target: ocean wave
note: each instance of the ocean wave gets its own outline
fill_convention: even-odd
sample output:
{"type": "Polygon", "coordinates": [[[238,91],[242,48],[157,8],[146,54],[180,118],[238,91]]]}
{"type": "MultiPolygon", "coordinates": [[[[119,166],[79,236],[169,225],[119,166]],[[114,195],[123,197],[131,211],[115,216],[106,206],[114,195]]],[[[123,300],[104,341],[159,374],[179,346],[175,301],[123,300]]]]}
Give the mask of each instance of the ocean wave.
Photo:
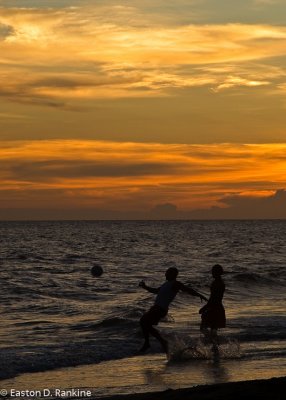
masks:
{"type": "Polygon", "coordinates": [[[264,272],[260,273],[252,272],[244,272],[232,274],[231,279],[232,281],[240,283],[263,285],[272,285],[270,286],[277,285],[285,285],[286,283],[286,271],[282,270],[278,270],[280,271],[264,272]]]}
{"type": "MultiPolygon", "coordinates": [[[[65,332],[66,341],[60,340],[58,344],[40,346],[39,344],[28,346],[0,349],[0,355],[2,362],[0,369],[0,379],[5,379],[29,372],[38,372],[67,367],[99,363],[103,361],[122,359],[135,355],[142,341],[142,337],[129,327],[122,330],[124,324],[129,322],[121,318],[110,318],[99,324],[89,320],[72,326],[70,335],[65,332]],[[73,336],[75,331],[83,331],[84,335],[80,341],[74,342],[73,336]],[[99,330],[100,326],[104,328],[112,328],[112,331],[99,330]],[[91,335],[86,335],[86,331],[90,331],[91,335]]],[[[219,336],[219,350],[222,359],[233,359],[240,358],[247,359],[286,356],[286,350],[281,343],[281,348],[277,347],[265,349],[262,342],[270,343],[270,339],[275,339],[279,336],[273,337],[269,333],[260,335],[256,332],[247,332],[237,335],[219,336]],[[251,347],[246,347],[246,343],[250,343],[251,347]]],[[[170,356],[171,362],[181,361],[193,359],[208,360],[214,358],[210,343],[204,343],[200,337],[188,338],[187,342],[177,329],[175,334],[171,331],[163,332],[171,343],[170,356]]],[[[160,346],[152,341],[152,352],[160,351],[160,346]]],[[[285,331],[283,338],[281,329],[281,340],[285,339],[285,331]]],[[[134,328],[139,329],[133,322],[134,328]]],[[[40,322],[49,322],[45,320],[40,322]]]]}
{"type": "Polygon", "coordinates": [[[94,322],[80,323],[74,325],[69,328],[70,330],[81,331],[97,330],[100,328],[118,328],[122,329],[123,327],[128,328],[133,325],[134,325],[134,321],[127,319],[123,317],[110,317],[98,322],[94,322]]]}
{"type": "Polygon", "coordinates": [[[33,320],[35,321],[30,321],[16,322],[15,321],[14,326],[18,327],[22,327],[38,325],[43,324],[51,324],[51,321],[47,320],[33,320]]]}
{"type": "Polygon", "coordinates": [[[99,338],[98,335],[96,340],[81,341],[80,343],[73,344],[72,342],[58,346],[34,346],[18,348],[0,349],[1,364],[0,369],[0,379],[6,379],[14,377],[20,374],[31,372],[39,372],[66,367],[74,367],[80,365],[95,364],[104,361],[115,359],[119,359],[131,356],[137,353],[139,342],[130,340],[127,347],[126,339],[115,338],[106,340],[106,337],[99,338]]]}
{"type": "MultiPolygon", "coordinates": [[[[153,304],[154,296],[138,288],[138,282],[144,278],[150,286],[158,287],[163,281],[166,268],[177,265],[180,271],[180,279],[203,293],[208,293],[212,278],[209,272],[213,263],[220,262],[228,272],[225,276],[226,289],[225,296],[226,314],[232,317],[229,330],[234,332],[231,337],[246,345],[253,344],[255,348],[259,341],[285,341],[286,327],[283,320],[270,318],[276,313],[282,315],[286,280],[285,222],[225,222],[221,221],[203,222],[148,222],[89,222],[5,223],[0,229],[4,242],[1,247],[1,276],[2,284],[0,296],[2,307],[1,349],[2,373],[14,374],[91,363],[135,354],[142,338],[138,322],[142,314],[153,304]],[[96,262],[100,263],[105,271],[101,279],[92,279],[89,268],[96,262]],[[270,320],[254,319],[259,316],[268,315],[270,320]],[[240,315],[250,316],[245,321],[240,315]]],[[[193,328],[183,326],[189,314],[196,311],[197,322],[199,318],[196,308],[200,305],[198,299],[188,299],[182,294],[177,296],[173,306],[176,323],[171,326],[174,331],[193,328]]],[[[167,323],[158,327],[165,333],[169,328],[167,323]]],[[[197,326],[192,330],[198,332],[197,326]]]]}

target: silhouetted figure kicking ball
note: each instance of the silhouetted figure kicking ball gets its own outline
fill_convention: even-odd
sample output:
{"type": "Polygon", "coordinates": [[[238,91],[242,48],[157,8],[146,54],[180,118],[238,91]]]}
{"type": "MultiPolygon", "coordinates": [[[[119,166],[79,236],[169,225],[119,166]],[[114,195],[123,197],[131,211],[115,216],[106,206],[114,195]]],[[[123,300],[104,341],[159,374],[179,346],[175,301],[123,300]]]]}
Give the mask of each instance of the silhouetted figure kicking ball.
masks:
{"type": "Polygon", "coordinates": [[[157,294],[154,305],[141,317],[140,322],[144,337],[145,340],[140,352],[145,352],[150,347],[149,338],[150,334],[156,338],[161,344],[163,351],[168,352],[168,343],[152,325],[158,325],[159,321],[167,315],[169,306],[176,296],[179,291],[182,291],[194,296],[200,297],[201,300],[207,300],[204,296],[191,288],[176,280],[178,273],[178,268],[172,267],[165,272],[166,281],[160,288],[152,288],[146,285],[144,281],[140,282],[139,286],[152,293],[157,294]]]}
{"type": "Polygon", "coordinates": [[[212,267],[212,275],[214,279],[211,285],[210,291],[211,291],[210,297],[206,305],[200,309],[201,319],[201,326],[200,328],[207,338],[208,336],[213,344],[213,349],[216,353],[218,351],[217,332],[218,328],[224,328],[226,324],[225,310],[222,301],[224,295],[225,287],[224,281],[222,279],[221,275],[225,273],[221,265],[217,264],[212,267]]]}

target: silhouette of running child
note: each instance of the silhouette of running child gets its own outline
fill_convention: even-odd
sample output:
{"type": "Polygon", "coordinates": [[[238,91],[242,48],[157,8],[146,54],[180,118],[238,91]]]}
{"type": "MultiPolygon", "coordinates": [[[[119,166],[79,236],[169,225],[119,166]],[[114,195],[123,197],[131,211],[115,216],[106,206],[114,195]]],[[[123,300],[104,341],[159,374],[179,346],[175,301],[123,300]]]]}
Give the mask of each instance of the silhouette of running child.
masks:
{"type": "Polygon", "coordinates": [[[193,296],[200,297],[201,300],[207,301],[207,298],[191,288],[176,280],[178,273],[178,268],[172,267],[165,272],[166,282],[158,288],[152,288],[146,285],[144,281],[140,282],[139,286],[152,293],[157,294],[154,305],[141,317],[140,322],[145,341],[139,352],[145,352],[150,347],[149,338],[150,334],[156,338],[161,344],[163,351],[168,352],[168,343],[152,325],[158,325],[159,321],[167,315],[170,303],[173,301],[179,291],[185,292],[193,296]]]}
{"type": "Polygon", "coordinates": [[[201,315],[201,326],[200,328],[204,335],[210,339],[213,344],[213,349],[216,353],[218,351],[217,330],[226,326],[226,322],[225,311],[222,301],[225,289],[225,285],[222,279],[221,275],[225,273],[221,265],[217,264],[212,267],[212,275],[214,279],[211,285],[210,289],[211,293],[208,301],[206,305],[201,308],[199,312],[201,315]]]}

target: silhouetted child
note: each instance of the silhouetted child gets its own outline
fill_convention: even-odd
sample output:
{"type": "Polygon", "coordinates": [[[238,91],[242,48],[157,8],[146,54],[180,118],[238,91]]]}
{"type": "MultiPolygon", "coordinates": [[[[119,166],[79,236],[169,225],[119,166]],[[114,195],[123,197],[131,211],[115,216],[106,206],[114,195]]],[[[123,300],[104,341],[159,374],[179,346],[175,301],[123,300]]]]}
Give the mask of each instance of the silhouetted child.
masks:
{"type": "Polygon", "coordinates": [[[225,310],[222,301],[225,289],[225,285],[223,280],[221,276],[224,272],[222,266],[217,264],[212,267],[212,275],[214,279],[211,285],[210,291],[211,291],[210,297],[206,305],[202,307],[199,311],[201,315],[201,330],[204,334],[210,338],[214,346],[212,350],[217,351],[217,329],[226,327],[226,323],[225,310]]]}
{"type": "Polygon", "coordinates": [[[156,338],[161,344],[163,349],[167,354],[168,348],[167,340],[163,339],[158,330],[157,330],[152,326],[158,324],[160,320],[167,315],[170,303],[172,302],[179,291],[182,291],[194,296],[200,297],[201,300],[207,300],[204,296],[191,288],[176,280],[178,273],[177,268],[171,267],[165,272],[166,282],[158,288],[152,288],[146,285],[144,281],[140,282],[139,286],[152,293],[157,294],[154,305],[141,317],[140,322],[145,341],[140,351],[145,352],[150,347],[149,338],[150,334],[156,338]]]}

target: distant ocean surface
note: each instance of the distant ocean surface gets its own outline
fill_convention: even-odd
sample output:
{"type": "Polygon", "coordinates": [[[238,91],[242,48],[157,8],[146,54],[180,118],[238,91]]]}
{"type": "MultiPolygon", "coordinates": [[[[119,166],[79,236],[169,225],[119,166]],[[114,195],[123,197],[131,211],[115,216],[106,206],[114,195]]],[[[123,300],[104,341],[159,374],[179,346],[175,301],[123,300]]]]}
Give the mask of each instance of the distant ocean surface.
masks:
{"type": "MultiPolygon", "coordinates": [[[[141,345],[142,339],[138,323],[140,316],[153,304],[154,296],[139,288],[138,284],[143,278],[150,286],[158,286],[163,283],[166,268],[176,265],[180,272],[178,279],[208,296],[211,280],[210,269],[216,263],[220,263],[227,272],[225,276],[226,289],[224,302],[227,319],[227,328],[221,332],[228,341],[240,344],[240,357],[247,360],[272,360],[285,368],[286,354],[286,221],[185,221],[51,222],[0,222],[1,245],[0,250],[1,313],[0,334],[1,379],[11,378],[20,374],[88,364],[96,364],[109,360],[118,360],[133,356],[141,345]],[[93,264],[100,264],[105,272],[100,278],[91,277],[90,271],[93,264]]],[[[168,321],[160,323],[160,330],[165,334],[182,338],[198,338],[200,317],[198,311],[201,306],[199,299],[185,294],[179,294],[171,307],[168,321]]],[[[159,346],[154,341],[153,346],[155,354],[159,351],[159,346]]]]}

